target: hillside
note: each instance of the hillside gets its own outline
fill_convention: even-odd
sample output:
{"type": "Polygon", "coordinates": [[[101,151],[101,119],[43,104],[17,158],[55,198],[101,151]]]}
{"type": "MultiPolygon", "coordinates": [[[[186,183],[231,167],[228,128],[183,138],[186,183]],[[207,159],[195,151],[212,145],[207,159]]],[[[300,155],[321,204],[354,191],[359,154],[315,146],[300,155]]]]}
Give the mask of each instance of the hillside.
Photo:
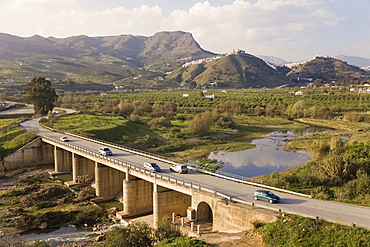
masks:
{"type": "Polygon", "coordinates": [[[329,57],[315,57],[315,58],[297,66],[293,67],[291,71],[287,73],[287,77],[291,79],[304,78],[312,78],[313,80],[320,79],[328,82],[332,81],[347,80],[355,80],[364,81],[370,79],[370,74],[356,66],[350,65],[338,59],[329,57]]]}
{"type": "Polygon", "coordinates": [[[192,88],[199,87],[232,88],[267,87],[274,87],[284,85],[304,85],[302,78],[311,78],[307,81],[319,79],[325,81],[352,80],[365,81],[370,78],[369,72],[335,58],[319,57],[301,64],[296,65],[291,69],[285,66],[280,66],[284,61],[274,57],[261,56],[264,60],[275,61],[269,65],[261,59],[240,50],[235,51],[227,56],[221,56],[205,50],[195,41],[191,33],[179,31],[174,32],[159,32],[149,37],[142,36],[126,35],[91,37],[83,35],[64,38],[34,36],[25,38],[7,34],[0,33],[0,82],[7,88],[14,83],[23,85],[35,76],[42,76],[48,78],[54,86],[62,90],[69,90],[68,85],[74,85],[73,90],[84,90],[91,88],[101,88],[95,84],[103,84],[107,90],[114,89],[114,86],[123,86],[127,88],[147,88],[160,89],[179,86],[192,88]],[[82,84],[89,86],[83,87],[78,86],[82,84]]]}
{"type": "Polygon", "coordinates": [[[189,33],[177,31],[178,32],[160,32],[150,37],[127,35],[101,37],[75,36],[66,38],[42,37],[37,35],[25,38],[0,33],[0,81],[14,80],[18,82],[25,82],[34,76],[42,75],[52,80],[77,81],[82,84],[92,80],[98,83],[113,83],[123,85],[136,84],[132,80],[140,75],[141,80],[149,80],[172,70],[181,65],[181,59],[196,59],[213,55],[213,53],[203,50],[189,33]]]}
{"type": "Polygon", "coordinates": [[[274,87],[283,85],[288,83],[288,81],[285,77],[285,74],[282,74],[268,65],[262,60],[254,56],[241,51],[236,53],[225,56],[207,63],[203,63],[177,69],[165,79],[174,80],[178,83],[184,85],[194,84],[194,86],[200,87],[206,85],[212,85],[219,88],[237,88],[260,87],[274,87]]]}

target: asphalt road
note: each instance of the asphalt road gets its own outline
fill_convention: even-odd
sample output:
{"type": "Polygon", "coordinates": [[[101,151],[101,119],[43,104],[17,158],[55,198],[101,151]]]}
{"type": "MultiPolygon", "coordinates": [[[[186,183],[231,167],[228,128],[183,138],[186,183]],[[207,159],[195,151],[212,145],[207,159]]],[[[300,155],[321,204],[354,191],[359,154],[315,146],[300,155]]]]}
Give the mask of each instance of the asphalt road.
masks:
{"type": "MultiPolygon", "coordinates": [[[[212,188],[216,191],[221,193],[250,203],[254,202],[256,207],[261,206],[274,208],[278,211],[280,209],[284,212],[293,213],[305,216],[317,217],[334,222],[350,224],[370,228],[370,207],[365,207],[348,204],[312,199],[279,192],[273,192],[281,197],[281,202],[273,204],[262,201],[254,201],[253,197],[253,193],[258,187],[243,184],[203,174],[190,170],[188,174],[177,174],[169,170],[170,164],[149,159],[145,157],[123,151],[119,149],[111,148],[113,152],[112,158],[131,164],[143,167],[144,161],[152,161],[157,163],[161,168],[163,173],[176,177],[204,185],[208,188],[212,188]]],[[[21,127],[27,130],[38,130],[38,133],[56,139],[60,139],[64,134],[54,132],[41,128],[39,124],[39,119],[33,119],[22,123],[21,127]]],[[[98,148],[103,145],[91,142],[67,135],[71,144],[98,153],[98,148]]]]}

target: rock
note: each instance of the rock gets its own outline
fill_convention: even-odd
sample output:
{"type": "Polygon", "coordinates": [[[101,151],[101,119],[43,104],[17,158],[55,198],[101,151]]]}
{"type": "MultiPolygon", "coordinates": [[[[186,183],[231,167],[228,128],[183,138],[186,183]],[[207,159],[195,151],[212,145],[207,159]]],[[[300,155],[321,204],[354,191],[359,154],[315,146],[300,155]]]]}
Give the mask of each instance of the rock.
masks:
{"type": "Polygon", "coordinates": [[[95,242],[99,242],[104,240],[104,235],[102,234],[103,235],[99,235],[95,238],[95,242]]]}
{"type": "Polygon", "coordinates": [[[41,229],[46,229],[48,225],[47,226],[47,222],[42,222],[44,223],[40,223],[42,224],[38,227],[41,229]]]}

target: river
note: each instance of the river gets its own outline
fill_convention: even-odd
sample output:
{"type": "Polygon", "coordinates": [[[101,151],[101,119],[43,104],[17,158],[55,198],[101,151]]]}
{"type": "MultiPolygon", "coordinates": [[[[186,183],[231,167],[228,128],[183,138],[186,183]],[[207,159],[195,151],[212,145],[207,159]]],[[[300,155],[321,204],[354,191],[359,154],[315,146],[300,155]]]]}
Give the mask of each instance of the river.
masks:
{"type": "Polygon", "coordinates": [[[312,127],[298,130],[292,130],[284,132],[280,131],[273,131],[268,137],[254,140],[250,143],[255,145],[255,148],[245,150],[236,152],[230,152],[222,151],[209,153],[208,159],[215,159],[220,162],[224,163],[224,167],[218,170],[246,177],[253,177],[277,172],[305,164],[309,161],[310,157],[309,152],[301,151],[285,151],[284,148],[286,138],[294,137],[323,131],[328,129],[312,127]]]}

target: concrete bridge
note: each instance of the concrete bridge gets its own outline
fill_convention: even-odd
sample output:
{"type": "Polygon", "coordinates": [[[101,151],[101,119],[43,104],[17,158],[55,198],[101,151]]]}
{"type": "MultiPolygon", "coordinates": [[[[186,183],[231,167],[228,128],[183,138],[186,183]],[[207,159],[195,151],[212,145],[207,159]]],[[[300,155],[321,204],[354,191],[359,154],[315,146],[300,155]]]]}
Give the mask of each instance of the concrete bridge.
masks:
{"type": "Polygon", "coordinates": [[[173,162],[160,157],[114,145],[70,134],[68,143],[60,141],[62,134],[41,128],[37,119],[24,122],[21,127],[27,130],[32,131],[40,137],[5,160],[7,165],[19,166],[37,164],[54,164],[54,174],[71,173],[73,178],[68,184],[72,186],[77,184],[90,183],[94,184],[97,197],[105,199],[117,197],[122,198],[123,208],[123,214],[132,216],[152,213],[154,226],[163,216],[170,216],[174,213],[185,216],[195,213],[192,217],[197,222],[211,223],[213,231],[226,232],[237,232],[253,228],[253,221],[272,222],[281,214],[294,214],[317,219],[318,218],[350,226],[355,225],[370,228],[370,208],[340,203],[317,200],[292,194],[278,194],[283,199],[277,204],[271,204],[253,201],[253,193],[257,188],[252,183],[246,184],[244,180],[225,177],[226,179],[208,175],[191,170],[188,174],[179,174],[168,171],[173,162]],[[156,161],[162,168],[162,173],[153,173],[146,171],[143,167],[144,161],[156,161]],[[110,146],[115,155],[108,157],[99,155],[98,150],[99,146],[110,146]]]}
{"type": "MultiPolygon", "coordinates": [[[[57,137],[61,134],[49,132],[58,136],[52,137],[40,134],[39,138],[21,149],[16,153],[6,158],[6,166],[27,166],[47,164],[54,164],[54,170],[53,175],[64,174],[72,174],[72,181],[65,182],[70,186],[91,184],[95,187],[97,200],[108,200],[117,197],[122,198],[123,212],[119,212],[124,216],[135,216],[149,214],[153,214],[153,226],[164,217],[172,217],[173,213],[187,217],[197,224],[212,225],[212,231],[229,232],[237,232],[253,228],[253,222],[257,221],[264,222],[272,222],[276,220],[279,212],[274,209],[270,210],[256,207],[252,209],[251,205],[237,205],[226,199],[212,187],[185,179],[189,175],[209,176],[192,171],[187,174],[168,173],[164,172],[154,173],[147,170],[141,165],[134,164],[123,160],[122,157],[140,159],[139,155],[130,153],[118,154],[117,149],[112,148],[114,156],[102,156],[97,152],[98,148],[102,143],[95,143],[94,151],[73,143],[80,143],[78,136],[70,137],[71,142],[63,142],[57,137]]],[[[148,154],[142,154],[146,159],[158,161],[162,159],[148,154]]]]}

